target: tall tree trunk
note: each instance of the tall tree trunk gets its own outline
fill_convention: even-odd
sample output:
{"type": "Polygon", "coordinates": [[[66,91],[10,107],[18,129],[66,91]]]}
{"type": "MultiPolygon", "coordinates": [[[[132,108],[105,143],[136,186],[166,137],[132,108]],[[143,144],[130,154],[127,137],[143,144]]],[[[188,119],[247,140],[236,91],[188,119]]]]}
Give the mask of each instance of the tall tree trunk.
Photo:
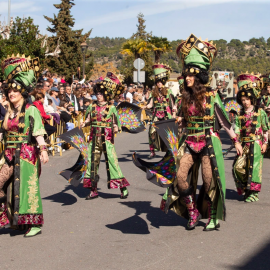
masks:
{"type": "Polygon", "coordinates": [[[156,64],[160,63],[160,59],[161,53],[159,51],[155,51],[155,62],[156,64]]]}

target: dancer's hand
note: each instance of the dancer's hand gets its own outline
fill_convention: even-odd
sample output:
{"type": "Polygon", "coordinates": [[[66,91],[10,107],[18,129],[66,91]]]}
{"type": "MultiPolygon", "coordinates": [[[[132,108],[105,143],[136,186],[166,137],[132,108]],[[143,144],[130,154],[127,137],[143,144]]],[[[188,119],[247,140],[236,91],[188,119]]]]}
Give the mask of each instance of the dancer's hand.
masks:
{"type": "Polygon", "coordinates": [[[242,156],[243,152],[243,149],[240,143],[236,143],[235,145],[235,149],[236,149],[238,155],[241,156],[242,156]]]}
{"type": "Polygon", "coordinates": [[[40,158],[40,160],[44,163],[42,164],[46,164],[49,160],[48,154],[47,151],[41,151],[40,158]]]}
{"type": "Polygon", "coordinates": [[[85,126],[85,122],[83,122],[80,124],[80,128],[86,127],[85,126]]]}
{"type": "Polygon", "coordinates": [[[181,117],[176,117],[177,122],[179,126],[182,126],[182,122],[183,118],[181,117]]]}
{"type": "Polygon", "coordinates": [[[267,144],[263,144],[261,148],[261,153],[264,154],[266,152],[267,148],[267,144]]]}

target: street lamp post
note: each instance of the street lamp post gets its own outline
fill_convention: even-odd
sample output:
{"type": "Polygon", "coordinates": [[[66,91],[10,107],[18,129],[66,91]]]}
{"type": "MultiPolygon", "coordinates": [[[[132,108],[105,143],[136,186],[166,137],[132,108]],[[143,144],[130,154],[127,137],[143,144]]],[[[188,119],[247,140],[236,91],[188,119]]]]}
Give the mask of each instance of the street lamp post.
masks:
{"type": "Polygon", "coordinates": [[[81,45],[81,49],[83,56],[83,78],[85,74],[85,57],[88,46],[86,42],[83,42],[81,45]]]}

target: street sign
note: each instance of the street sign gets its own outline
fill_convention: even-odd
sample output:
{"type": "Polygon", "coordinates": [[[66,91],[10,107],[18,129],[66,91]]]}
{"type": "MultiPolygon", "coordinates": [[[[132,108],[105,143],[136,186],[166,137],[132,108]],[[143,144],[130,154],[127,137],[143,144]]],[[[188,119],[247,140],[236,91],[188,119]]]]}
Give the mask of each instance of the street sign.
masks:
{"type": "Polygon", "coordinates": [[[145,67],[145,63],[143,59],[139,58],[135,60],[133,64],[135,69],[139,70],[143,69],[145,67]]]}
{"type": "Polygon", "coordinates": [[[138,73],[139,72],[135,71],[133,73],[133,82],[135,82],[144,83],[145,81],[145,71],[140,71],[139,74],[139,79],[138,77],[138,73]]]}
{"type": "Polygon", "coordinates": [[[145,82],[145,72],[140,70],[143,69],[145,67],[145,63],[143,59],[139,58],[135,60],[133,64],[136,70],[137,68],[137,71],[134,71],[133,82],[141,82],[139,83],[145,82]]]}

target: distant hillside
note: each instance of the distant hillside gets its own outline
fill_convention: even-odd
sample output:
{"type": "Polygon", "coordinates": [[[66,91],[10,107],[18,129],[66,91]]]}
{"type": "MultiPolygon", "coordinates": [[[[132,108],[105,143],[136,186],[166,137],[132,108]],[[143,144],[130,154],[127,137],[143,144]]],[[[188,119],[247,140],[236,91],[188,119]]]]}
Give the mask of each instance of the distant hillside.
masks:
{"type": "MultiPolygon", "coordinates": [[[[241,72],[250,71],[263,73],[270,72],[270,51],[270,37],[266,40],[262,38],[257,39],[253,38],[248,41],[241,41],[237,39],[233,39],[229,42],[223,39],[214,41],[218,48],[218,55],[214,63],[213,68],[215,70],[222,70],[233,71],[236,75],[241,72]]],[[[121,46],[128,39],[121,38],[95,37],[88,40],[89,48],[92,52],[95,62],[102,64],[109,62],[113,62],[114,65],[119,68],[121,66],[123,55],[120,54],[121,46]]],[[[171,41],[172,48],[173,48],[171,52],[162,56],[161,62],[169,64],[172,68],[174,72],[181,73],[181,65],[179,65],[179,60],[175,52],[177,47],[181,40],[171,41]]]]}

